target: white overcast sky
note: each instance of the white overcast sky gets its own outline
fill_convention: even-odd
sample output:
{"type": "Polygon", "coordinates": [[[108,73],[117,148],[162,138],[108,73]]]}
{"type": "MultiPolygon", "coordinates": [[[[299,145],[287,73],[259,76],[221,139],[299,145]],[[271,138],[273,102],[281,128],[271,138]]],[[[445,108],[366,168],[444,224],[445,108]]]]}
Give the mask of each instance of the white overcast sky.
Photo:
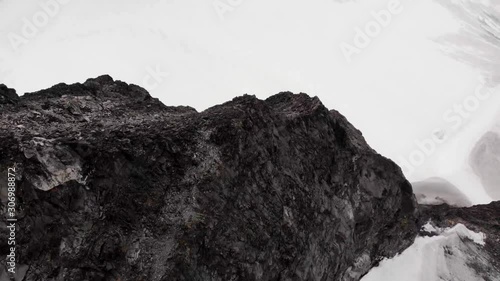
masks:
{"type": "MultiPolygon", "coordinates": [[[[374,18],[371,13],[386,9],[390,0],[371,0],[342,3],[332,0],[219,0],[223,3],[237,3],[221,18],[214,7],[216,1],[186,0],[69,0],[30,38],[14,50],[11,40],[12,34],[23,36],[24,17],[29,23],[42,9],[40,5],[50,0],[0,0],[0,82],[17,89],[20,94],[46,88],[60,82],[75,83],[103,74],[110,74],[113,78],[143,86],[167,105],[191,105],[200,111],[245,93],[264,98],[281,91],[304,92],[320,98],[327,107],[338,110],[363,132],[370,144],[379,152],[396,160],[400,157],[406,157],[415,147],[414,141],[431,136],[434,130],[445,126],[442,116],[445,111],[472,94],[479,84],[480,72],[452,59],[432,40],[438,36],[457,31],[460,24],[446,9],[430,0],[401,0],[402,9],[370,44],[348,63],[339,46],[343,42],[352,44],[356,28],[362,28],[374,18]],[[169,74],[155,83],[151,83],[149,72],[156,69],[169,74]]],[[[409,179],[419,180],[437,173],[438,154],[409,179]]],[[[490,104],[480,110],[491,117],[497,111],[490,104]]],[[[488,116],[479,127],[489,127],[488,116]]],[[[477,139],[481,134],[477,132],[470,138],[477,139]]]]}

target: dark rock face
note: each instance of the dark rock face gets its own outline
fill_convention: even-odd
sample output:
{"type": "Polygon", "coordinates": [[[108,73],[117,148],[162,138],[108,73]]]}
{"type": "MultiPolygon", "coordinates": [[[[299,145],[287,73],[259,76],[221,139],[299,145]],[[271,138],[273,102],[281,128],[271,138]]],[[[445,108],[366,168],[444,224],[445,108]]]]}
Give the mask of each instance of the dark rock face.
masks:
{"type": "Polygon", "coordinates": [[[491,196],[493,200],[500,200],[500,135],[494,132],[488,132],[479,140],[470,155],[470,164],[474,171],[479,177],[487,193],[491,196]]]}
{"type": "MultiPolygon", "coordinates": [[[[18,234],[18,263],[27,269],[23,280],[279,280],[357,280],[383,257],[390,257],[411,245],[418,230],[416,203],[411,187],[396,164],[372,151],[361,135],[339,112],[327,110],[318,99],[302,94],[281,93],[264,100],[249,96],[239,97],[200,113],[189,107],[166,107],[138,86],[130,85],[103,76],[80,84],[69,85],[61,84],[40,92],[24,95],[18,102],[2,105],[0,120],[0,165],[2,174],[14,164],[18,170],[19,229],[18,234]]],[[[8,248],[1,242],[0,255],[8,255],[8,248]]],[[[1,240],[7,239],[6,227],[1,227],[1,240]]],[[[7,201],[2,193],[2,205],[7,201]]]]}
{"type": "MultiPolygon", "coordinates": [[[[440,228],[451,227],[459,223],[463,224],[472,231],[484,233],[486,237],[484,246],[478,246],[474,243],[469,241],[463,241],[467,246],[467,254],[472,260],[466,265],[470,268],[485,280],[500,280],[500,200],[486,205],[478,205],[467,208],[462,208],[452,207],[445,204],[434,206],[420,206],[421,224],[430,221],[440,228]]],[[[421,233],[425,236],[429,233],[421,233]]]]}

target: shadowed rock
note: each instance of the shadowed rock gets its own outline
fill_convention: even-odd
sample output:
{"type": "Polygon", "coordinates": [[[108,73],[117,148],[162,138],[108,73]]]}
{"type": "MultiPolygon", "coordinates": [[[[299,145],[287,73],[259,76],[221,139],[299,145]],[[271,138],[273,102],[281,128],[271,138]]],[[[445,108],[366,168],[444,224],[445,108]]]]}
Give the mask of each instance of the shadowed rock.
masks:
{"type": "Polygon", "coordinates": [[[19,99],[19,97],[14,89],[9,88],[5,85],[4,84],[0,84],[0,109],[1,109],[3,104],[16,104],[19,99]]]}
{"type": "MultiPolygon", "coordinates": [[[[80,84],[60,84],[46,90],[22,96],[18,102],[4,105],[0,114],[0,165],[3,176],[7,167],[16,166],[18,177],[18,254],[20,266],[28,266],[24,280],[340,280],[357,280],[384,257],[394,256],[412,243],[417,231],[416,202],[410,185],[397,165],[373,151],[366,143],[362,135],[338,112],[325,108],[319,100],[303,94],[281,93],[264,100],[251,96],[242,96],[199,113],[189,107],[168,107],[150,96],[144,89],[103,76],[80,84]]],[[[1,243],[0,255],[8,255],[7,244],[1,243]]],[[[0,240],[7,241],[7,230],[2,226],[0,240]]],[[[2,194],[2,213],[7,198],[2,194]]]]}

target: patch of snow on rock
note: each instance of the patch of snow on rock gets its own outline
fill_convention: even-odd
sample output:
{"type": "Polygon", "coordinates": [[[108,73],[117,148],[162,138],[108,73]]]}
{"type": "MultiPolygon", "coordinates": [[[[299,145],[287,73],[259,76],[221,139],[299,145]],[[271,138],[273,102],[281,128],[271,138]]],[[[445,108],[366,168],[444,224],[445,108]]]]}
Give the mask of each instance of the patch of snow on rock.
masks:
{"type": "MultiPolygon", "coordinates": [[[[386,259],[381,262],[378,267],[374,268],[360,280],[365,281],[439,281],[443,280],[464,281],[475,281],[484,280],[470,265],[472,260],[477,257],[473,254],[470,247],[481,247],[485,244],[484,240],[486,236],[482,233],[477,233],[470,230],[463,224],[458,224],[451,228],[440,229],[434,226],[430,222],[422,227],[422,230],[437,235],[432,237],[417,237],[413,245],[399,255],[391,259],[386,259]]],[[[490,280],[500,280],[495,278],[490,280]]]]}

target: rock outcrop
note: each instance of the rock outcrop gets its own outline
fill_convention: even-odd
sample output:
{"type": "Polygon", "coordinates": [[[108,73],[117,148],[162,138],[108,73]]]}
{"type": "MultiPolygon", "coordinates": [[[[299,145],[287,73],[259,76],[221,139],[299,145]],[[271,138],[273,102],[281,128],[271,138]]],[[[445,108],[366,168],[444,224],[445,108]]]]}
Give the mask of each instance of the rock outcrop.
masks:
{"type": "MultiPolygon", "coordinates": [[[[396,164],[373,151],[359,132],[338,111],[326,109],[319,100],[303,94],[281,93],[264,100],[246,95],[199,113],[191,107],[167,107],[141,88],[102,76],[81,84],[61,85],[19,97],[11,90],[0,86],[0,180],[6,183],[5,172],[8,167],[17,167],[18,228],[17,232],[18,278],[25,280],[200,280],[357,280],[384,257],[390,257],[410,246],[418,231],[416,202],[411,186],[396,164]]],[[[0,243],[0,254],[4,257],[10,252],[5,243],[0,243]]],[[[6,241],[8,235],[3,224],[0,241],[6,241]]],[[[2,205],[6,204],[6,195],[1,193],[2,205]]]]}
{"type": "Polygon", "coordinates": [[[15,104],[18,102],[19,98],[19,97],[14,89],[9,88],[6,86],[2,84],[0,84],[0,106],[3,104],[15,104]]]}

